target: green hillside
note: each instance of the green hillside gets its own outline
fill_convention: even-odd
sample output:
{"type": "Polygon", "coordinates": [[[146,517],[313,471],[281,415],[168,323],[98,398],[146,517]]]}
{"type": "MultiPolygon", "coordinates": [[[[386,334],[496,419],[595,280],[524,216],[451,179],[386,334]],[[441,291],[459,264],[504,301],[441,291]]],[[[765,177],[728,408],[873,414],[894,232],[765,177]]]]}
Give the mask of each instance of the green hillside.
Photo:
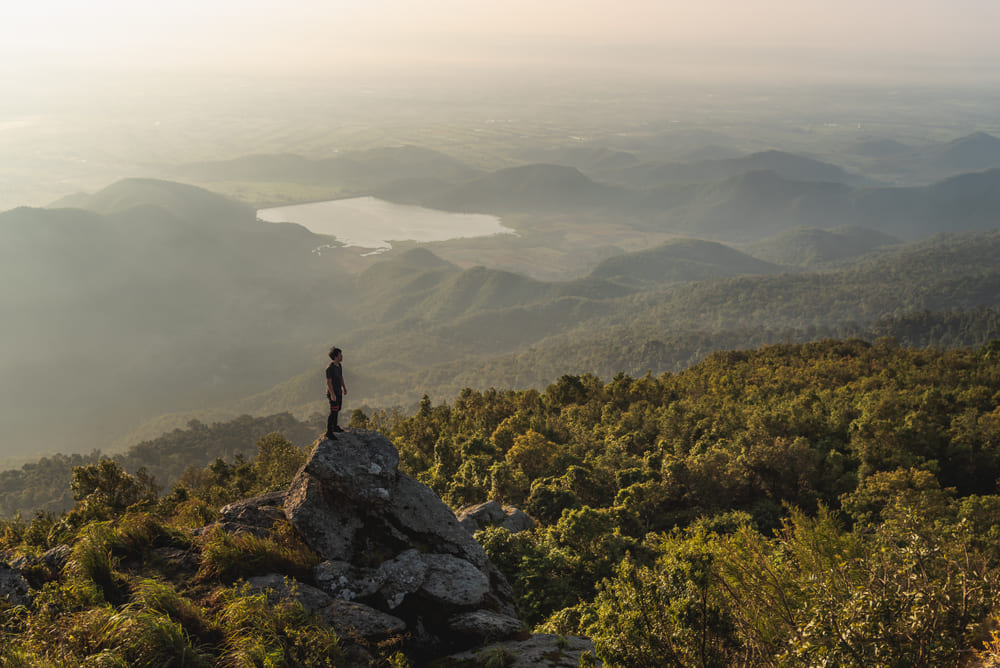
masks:
{"type": "Polygon", "coordinates": [[[593,278],[602,278],[629,285],[650,287],[679,282],[699,281],[739,275],[766,274],[781,273],[785,268],[746,255],[724,245],[712,242],[685,239],[671,241],[653,249],[617,256],[601,262],[589,275],[593,278]]]}
{"type": "MultiPolygon", "coordinates": [[[[369,270],[381,274],[385,296],[401,285],[399,299],[386,309],[376,299],[361,294],[361,304],[373,317],[336,339],[350,354],[348,372],[358,375],[359,384],[348,402],[355,406],[414,406],[421,395],[448,396],[467,386],[543,387],[566,372],[602,374],[675,371],[696,362],[714,350],[740,348],[790,340],[807,341],[818,336],[875,336],[876,323],[926,312],[936,314],[998,307],[1000,281],[994,258],[1000,250],[1000,236],[996,232],[953,235],[882,251],[859,264],[825,272],[736,277],[677,284],[645,291],[605,292],[606,278],[548,284],[486,269],[459,271],[423,252],[402,256],[398,267],[391,258],[369,270]],[[523,302],[512,304],[491,288],[513,280],[523,302]]],[[[217,412],[181,413],[172,426],[182,426],[188,419],[222,419],[240,414],[287,411],[304,416],[323,409],[316,362],[282,386],[236,401],[219,403],[217,412]]],[[[969,336],[929,319],[923,335],[911,324],[898,333],[912,345],[973,345],[998,337],[996,318],[980,321],[969,336]]],[[[731,257],[714,245],[694,244],[720,258],[731,257]]],[[[897,336],[891,326],[880,330],[879,336],[897,336]]],[[[625,267],[635,264],[630,255],[622,256],[625,267]]]]}
{"type": "MultiPolygon", "coordinates": [[[[425,398],[410,417],[379,410],[353,413],[350,428],[378,429],[397,446],[401,470],[423,482],[453,508],[491,500],[521,508],[538,522],[535,528],[518,533],[492,527],[475,534],[491,560],[510,582],[528,631],[592,637],[597,658],[612,665],[747,665],[767,656],[859,667],[889,660],[907,665],[953,665],[969,655],[996,660],[996,645],[985,640],[998,622],[1000,497],[996,496],[1000,437],[1000,340],[978,348],[907,350],[890,341],[827,340],[715,353],[679,373],[611,378],[565,374],[542,390],[467,389],[438,404],[425,398]]],[[[71,479],[71,512],[0,521],[0,552],[9,563],[34,565],[23,571],[40,604],[0,608],[0,660],[23,666],[115,660],[126,664],[188,656],[192,666],[231,663],[248,652],[285,657],[291,665],[359,665],[350,658],[357,638],[337,636],[311,616],[267,603],[261,594],[238,584],[244,578],[278,572],[304,585],[320,585],[311,567],[320,561],[293,528],[263,537],[201,530],[223,504],[287,486],[304,454],[277,432],[258,439],[259,420],[208,426],[198,423],[127,452],[130,463],[179,464],[196,454],[221,457],[207,466],[193,460],[177,481],[158,491],[145,470],[130,474],[112,461],[52,457],[5,479],[28,479],[57,499],[71,479]],[[226,449],[255,444],[256,457],[226,449]]],[[[369,655],[404,666],[406,638],[367,648],[369,655]]],[[[304,425],[278,415],[273,426],[292,432],[304,425]]]]}
{"type": "Polygon", "coordinates": [[[5,325],[0,331],[0,364],[4,371],[0,415],[6,428],[5,449],[35,450],[68,441],[77,452],[99,447],[124,426],[174,410],[194,408],[239,393],[271,386],[314,357],[315,333],[287,324],[309,321],[318,325],[349,322],[348,312],[329,297],[327,285],[345,280],[338,266],[310,251],[328,241],[297,226],[258,223],[252,210],[202,190],[165,182],[129,179],[81,202],[99,211],[19,209],[0,214],[0,279],[0,312],[5,325]]]}
{"type": "Polygon", "coordinates": [[[532,164],[500,170],[458,185],[446,192],[425,200],[424,205],[444,210],[504,214],[528,211],[539,212],[566,212],[592,208],[615,209],[628,200],[628,192],[592,181],[575,168],[556,165],[532,164]]]}
{"type": "Polygon", "coordinates": [[[984,132],[976,132],[954,140],[928,150],[928,159],[935,167],[965,171],[976,171],[994,168],[1000,168],[1000,139],[984,132]]]}
{"type": "Polygon", "coordinates": [[[832,181],[812,181],[800,176],[787,177],[770,170],[741,171],[725,178],[687,183],[672,183],[652,188],[634,189],[597,182],[571,167],[536,164],[502,170],[461,184],[442,193],[438,188],[419,200],[409,191],[405,201],[443,210],[492,213],[497,215],[575,213],[624,219],[636,227],[724,241],[752,242],[798,227],[813,227],[823,229],[859,226],[905,240],[915,240],[944,232],[988,230],[996,226],[1000,170],[963,174],[927,186],[907,187],[860,187],[832,181]]]}
{"type": "Polygon", "coordinates": [[[105,215],[122,214],[137,208],[150,208],[163,211],[179,221],[201,220],[207,225],[222,227],[244,223],[253,213],[251,207],[219,196],[206,190],[189,185],[161,180],[132,178],[121,180],[94,194],[80,197],[75,206],[105,215]]]}
{"type": "Polygon", "coordinates": [[[898,239],[875,231],[853,226],[825,230],[814,228],[797,228],[785,231],[775,236],[743,246],[743,250],[754,257],[781,265],[801,267],[819,267],[828,263],[848,261],[880,248],[899,243],[898,239]]]}
{"type": "MultiPolygon", "coordinates": [[[[0,412],[9,431],[9,455],[52,448],[48,441],[74,444],[66,448],[80,453],[134,433],[153,438],[152,424],[172,428],[194,418],[216,420],[254,411],[244,402],[303,416],[316,409],[316,393],[295,382],[296,391],[267,392],[312,368],[334,341],[350,352],[349,363],[362,381],[352,399],[373,405],[412,405],[425,390],[457,388],[437,370],[515,355],[561,337],[576,346],[613,331],[634,342],[689,334],[822,329],[835,334],[843,326],[866,327],[880,318],[996,305],[996,232],[937,237],[917,245],[885,248],[859,265],[849,259],[905,224],[906,237],[942,224],[959,229],[995,223],[997,171],[971,174],[919,189],[854,189],[840,184],[787,181],[767,172],[751,172],[719,184],[704,184],[646,193],[635,202],[603,199],[607,188],[572,168],[541,165],[504,170],[468,182],[461,192],[527,209],[552,206],[560,213],[520,215],[524,233],[509,246],[557,244],[566,236],[546,237],[552,227],[589,239],[595,248],[593,272],[573,280],[544,281],[497,269],[445,261],[426,249],[361,259],[346,250],[318,255],[311,250],[331,242],[294,224],[261,224],[246,206],[192,186],[145,179],[129,179],[77,201],[90,209],[15,210],[0,214],[1,308],[6,326],[0,333],[4,379],[0,412]],[[665,227],[690,225],[706,234],[730,219],[749,240],[810,216],[832,230],[842,230],[836,211],[863,212],[880,223],[870,236],[854,234],[793,242],[785,257],[842,258],[822,271],[788,273],[787,265],[770,265],[713,241],[673,241],[639,251],[607,250],[614,237],[606,220],[635,235],[666,234],[665,227]],[[52,425],[54,368],[64,391],[76,397],[52,425]],[[598,199],[606,206],[633,207],[627,216],[594,211],[598,199]],[[568,212],[582,206],[579,225],[568,212]],[[423,379],[441,377],[440,387],[423,379]]],[[[535,384],[552,381],[550,374],[529,373],[535,384]]],[[[603,370],[613,355],[593,360],[603,370]]],[[[731,347],[749,343],[725,336],[731,347]]],[[[414,160],[433,159],[417,151],[414,160]]]]}

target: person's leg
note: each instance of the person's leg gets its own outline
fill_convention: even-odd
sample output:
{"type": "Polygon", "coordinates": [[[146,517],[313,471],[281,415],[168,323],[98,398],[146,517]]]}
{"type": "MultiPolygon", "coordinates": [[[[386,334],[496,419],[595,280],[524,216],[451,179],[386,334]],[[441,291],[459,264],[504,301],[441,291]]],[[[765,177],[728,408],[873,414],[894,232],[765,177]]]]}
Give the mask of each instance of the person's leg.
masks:
{"type": "Polygon", "coordinates": [[[332,440],[336,438],[335,435],[340,429],[338,423],[340,404],[340,397],[329,397],[330,405],[330,413],[328,417],[327,426],[325,437],[332,440]]]}
{"type": "Polygon", "coordinates": [[[342,432],[343,430],[339,425],[339,415],[342,404],[342,396],[337,394],[331,402],[331,413],[330,420],[333,422],[328,424],[328,433],[332,434],[342,432]]]}

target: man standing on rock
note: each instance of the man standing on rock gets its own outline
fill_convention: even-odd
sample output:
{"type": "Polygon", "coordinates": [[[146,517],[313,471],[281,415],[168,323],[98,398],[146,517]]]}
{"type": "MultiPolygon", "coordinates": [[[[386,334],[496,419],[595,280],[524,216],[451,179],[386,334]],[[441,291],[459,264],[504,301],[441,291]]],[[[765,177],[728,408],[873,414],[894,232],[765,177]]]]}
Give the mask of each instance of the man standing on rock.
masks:
{"type": "Polygon", "coordinates": [[[340,348],[332,347],[329,352],[329,356],[332,360],[326,368],[326,394],[330,402],[330,411],[325,438],[332,440],[336,438],[335,434],[343,431],[338,422],[343,396],[348,392],[344,382],[342,366],[343,354],[340,348]]]}

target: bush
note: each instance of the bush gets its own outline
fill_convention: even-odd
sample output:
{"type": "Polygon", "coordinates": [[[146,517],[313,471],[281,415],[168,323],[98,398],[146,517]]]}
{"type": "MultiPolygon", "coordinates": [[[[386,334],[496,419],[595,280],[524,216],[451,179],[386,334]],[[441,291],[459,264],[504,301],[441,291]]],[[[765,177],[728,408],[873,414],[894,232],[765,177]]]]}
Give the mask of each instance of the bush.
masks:
{"type": "Polygon", "coordinates": [[[299,540],[291,526],[287,523],[278,525],[272,536],[259,537],[249,533],[230,534],[217,527],[201,539],[201,564],[197,578],[203,581],[218,578],[225,582],[232,582],[240,578],[276,572],[282,572],[301,579],[309,579],[314,566],[322,561],[321,557],[299,540]]]}
{"type": "Polygon", "coordinates": [[[253,592],[248,585],[223,590],[219,596],[220,609],[215,621],[224,635],[222,656],[219,661],[218,666],[237,668],[264,666],[330,667],[344,665],[339,639],[333,631],[310,617],[298,602],[282,601],[276,605],[269,601],[266,594],[253,592]]]}

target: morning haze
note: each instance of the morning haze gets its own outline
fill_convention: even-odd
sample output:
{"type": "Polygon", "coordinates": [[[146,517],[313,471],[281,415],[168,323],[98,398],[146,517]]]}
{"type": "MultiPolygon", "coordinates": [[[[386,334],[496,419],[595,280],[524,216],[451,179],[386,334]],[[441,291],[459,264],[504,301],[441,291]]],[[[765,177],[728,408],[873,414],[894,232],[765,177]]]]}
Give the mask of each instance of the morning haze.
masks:
{"type": "Polygon", "coordinates": [[[891,331],[911,313],[969,309],[978,324],[924,343],[970,345],[998,337],[989,324],[998,305],[992,286],[1000,154],[998,6],[974,0],[812,3],[790,0],[670,2],[648,0],[473,3],[452,1],[226,2],[39,2],[8,9],[0,26],[0,420],[0,463],[47,454],[122,449],[198,418],[207,421],[290,411],[303,419],[324,408],[313,369],[332,339],[350,350],[353,407],[412,407],[425,391],[446,400],[465,387],[543,387],[565,373],[656,373],[684,368],[718,347],[891,331]],[[392,252],[370,255],[298,226],[258,222],[256,210],[356,197],[499,219],[513,234],[434,241],[392,240],[392,252]],[[926,241],[943,232],[960,234],[947,252],[926,241]],[[913,273],[918,257],[941,263],[932,276],[913,273]],[[894,266],[892,281],[872,267],[894,266]]]}

